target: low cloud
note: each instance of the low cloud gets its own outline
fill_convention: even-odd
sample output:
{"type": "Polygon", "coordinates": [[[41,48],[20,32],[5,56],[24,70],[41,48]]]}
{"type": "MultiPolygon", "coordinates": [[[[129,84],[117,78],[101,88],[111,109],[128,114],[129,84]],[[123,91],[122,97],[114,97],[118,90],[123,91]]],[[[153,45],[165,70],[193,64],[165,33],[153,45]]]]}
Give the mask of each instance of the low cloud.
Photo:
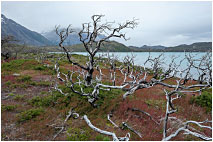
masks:
{"type": "Polygon", "coordinates": [[[2,3],[2,12],[3,14],[30,29],[41,33],[42,32],[48,31],[53,29],[56,24],[65,27],[71,24],[75,27],[81,27],[81,23],[89,22],[92,14],[103,14],[107,16],[102,20],[121,22],[131,19],[134,17],[139,19],[139,26],[134,30],[126,30],[127,36],[132,38],[128,41],[118,39],[117,41],[121,42],[127,45],[143,46],[144,44],[149,45],[159,45],[172,46],[180,44],[189,44],[194,42],[207,41],[212,41],[212,10],[211,2],[199,2],[195,1],[189,2],[147,2],[143,1],[129,2],[131,1],[123,2],[88,2],[69,1],[65,2],[35,2],[31,1],[25,2],[18,2],[6,1],[2,3]]]}

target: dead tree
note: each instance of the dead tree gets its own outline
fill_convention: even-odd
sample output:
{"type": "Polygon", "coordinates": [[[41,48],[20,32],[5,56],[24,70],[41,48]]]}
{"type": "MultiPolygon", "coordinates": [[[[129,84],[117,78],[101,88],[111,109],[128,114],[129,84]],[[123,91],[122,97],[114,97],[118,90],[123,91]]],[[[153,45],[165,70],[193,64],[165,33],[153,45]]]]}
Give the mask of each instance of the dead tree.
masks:
{"type": "Polygon", "coordinates": [[[166,89],[165,91],[164,89],[167,101],[165,119],[164,117],[163,132],[163,141],[167,141],[177,136],[182,131],[189,135],[189,134],[199,138],[203,140],[213,141],[211,136],[207,136],[199,131],[195,128],[192,126],[190,126],[190,124],[194,124],[201,128],[208,129],[212,130],[211,123],[212,125],[212,121],[206,120],[199,122],[191,120],[184,122],[181,120],[175,117],[170,117],[170,115],[178,111],[179,110],[175,109],[173,102],[174,100],[182,98],[180,97],[182,96],[178,93],[180,92],[179,89],[180,83],[178,83],[176,89],[170,92],[169,93],[166,89]],[[176,131],[169,135],[168,136],[167,130],[168,132],[167,124],[168,126],[169,121],[172,121],[172,119],[176,121],[178,120],[179,126],[180,126],[176,131]]]}
{"type": "Polygon", "coordinates": [[[170,115],[178,111],[175,107],[173,103],[174,100],[180,100],[182,96],[181,93],[191,93],[200,92],[204,89],[207,88],[212,87],[212,68],[211,53],[207,53],[207,54],[199,59],[194,59],[194,58],[191,54],[185,55],[185,59],[187,60],[189,64],[187,69],[181,70],[176,70],[176,72],[180,72],[179,75],[181,76],[175,81],[178,82],[174,85],[169,85],[165,83],[159,83],[162,84],[162,85],[174,89],[169,91],[165,89],[164,90],[166,97],[167,102],[165,118],[164,117],[163,136],[163,140],[165,141],[175,137],[181,132],[185,132],[185,134],[189,134],[199,138],[203,140],[212,140],[211,136],[207,136],[196,129],[192,126],[189,125],[192,124],[199,126],[198,127],[212,130],[211,123],[212,125],[212,121],[206,120],[205,120],[201,122],[194,121],[192,120],[184,122],[175,117],[170,117],[170,115]],[[170,119],[174,119],[176,122],[178,119],[179,125],[180,127],[174,132],[172,134],[168,135],[167,130],[168,132],[168,124],[170,119]],[[185,85],[187,84],[185,83],[191,79],[190,72],[191,68],[195,68],[199,74],[198,76],[197,83],[192,85],[185,85]],[[199,87],[199,89],[196,88],[199,87]]]}
{"type": "Polygon", "coordinates": [[[59,65],[60,64],[56,63],[55,68],[57,72],[57,77],[67,85],[73,92],[83,96],[87,96],[88,97],[88,101],[92,104],[98,99],[99,91],[101,89],[121,89],[128,85],[127,84],[120,86],[115,86],[115,82],[113,86],[107,85],[101,83],[101,77],[100,75],[99,79],[94,79],[93,74],[95,69],[102,75],[100,67],[98,65],[98,59],[95,58],[95,56],[105,42],[107,42],[112,38],[122,38],[127,41],[126,35],[121,32],[125,29],[129,29],[127,28],[133,29],[137,26],[136,18],[131,21],[126,21],[126,22],[122,24],[118,24],[118,26],[114,28],[114,22],[109,22],[101,23],[101,18],[105,15],[94,15],[90,18],[92,19],[92,23],[86,23],[82,24],[82,30],[78,33],[80,40],[82,43],[85,49],[88,53],[88,57],[89,59],[85,66],[80,64],[81,63],[76,62],[73,60],[69,51],[64,45],[63,47],[63,43],[69,35],[70,33],[74,32],[69,26],[65,29],[59,31],[59,27],[56,27],[56,32],[59,37],[60,37],[60,41],[59,46],[65,53],[69,62],[73,65],[78,67],[78,70],[72,71],[71,71],[67,74],[61,74],[59,71],[59,65]],[[91,92],[85,92],[84,88],[91,88],[94,90],[91,92]],[[106,36],[101,39],[97,39],[100,34],[103,34],[106,36]],[[76,76],[77,74],[77,82],[73,82],[73,77],[76,76]],[[75,89],[77,85],[79,89],[75,89]],[[60,77],[63,76],[65,77],[60,77]]]}
{"type": "Polygon", "coordinates": [[[4,57],[4,60],[8,60],[11,56],[12,52],[11,44],[18,41],[19,40],[16,40],[14,36],[7,35],[7,36],[2,37],[1,42],[1,56],[4,57]]]}
{"type": "MultiPolygon", "coordinates": [[[[168,120],[178,118],[171,118],[169,115],[177,111],[173,103],[173,101],[181,98],[181,93],[191,93],[200,92],[205,89],[212,86],[212,70],[211,53],[208,53],[200,59],[194,59],[191,54],[186,54],[184,59],[183,59],[178,63],[175,61],[177,57],[172,57],[171,62],[165,66],[163,59],[163,53],[157,57],[153,58],[150,55],[142,67],[136,67],[134,64],[134,56],[129,56],[125,57],[122,65],[118,67],[114,59],[108,58],[109,63],[111,67],[112,79],[113,85],[107,85],[102,83],[102,71],[99,65],[99,58],[95,58],[96,53],[100,50],[101,46],[104,42],[108,42],[110,38],[115,37],[126,39],[125,34],[121,34],[121,30],[127,28],[134,28],[136,24],[135,20],[126,22],[125,24],[120,24],[117,28],[113,28],[111,22],[107,22],[101,25],[100,21],[103,15],[94,15],[92,18],[92,23],[85,23],[82,25],[82,29],[78,34],[80,39],[89,55],[89,59],[85,66],[73,60],[71,54],[67,48],[63,46],[63,43],[69,35],[70,33],[75,32],[69,27],[59,32],[59,27],[56,28],[56,33],[59,35],[60,39],[59,47],[63,49],[69,62],[77,68],[71,70],[66,74],[60,72],[59,63],[56,61],[55,68],[57,74],[57,78],[61,81],[75,93],[87,97],[89,102],[94,106],[96,106],[95,101],[98,99],[100,90],[121,89],[126,91],[123,96],[124,100],[129,95],[134,94],[137,90],[145,88],[150,88],[156,85],[160,85],[164,88],[170,88],[170,91],[165,90],[167,105],[167,109],[164,119],[163,130],[163,140],[169,140],[177,135],[180,131],[184,131],[195,136],[205,140],[211,140],[211,138],[190,130],[188,125],[192,123],[204,128],[212,129],[211,127],[202,125],[205,123],[210,123],[210,121],[197,122],[192,120],[190,121],[182,122],[182,120],[178,120],[181,124],[181,128],[169,136],[167,132],[168,120]],[[115,84],[115,80],[116,71],[120,72],[124,76],[121,84],[115,84]],[[192,69],[196,69],[199,75],[197,79],[194,79],[196,83],[187,83],[193,80],[191,72],[192,69]],[[172,84],[164,83],[169,79],[176,79],[176,83],[172,84]],[[97,39],[98,35],[104,33],[108,35],[102,39],[97,39]],[[184,61],[188,62],[187,68],[182,69],[181,67],[184,61]],[[93,73],[96,68],[99,74],[95,79],[93,73]],[[151,64],[151,67],[146,67],[147,63],[151,64]]],[[[83,117],[90,127],[99,132],[103,131],[92,125],[86,116],[83,117]]],[[[114,140],[118,140],[114,133],[104,131],[104,133],[111,135],[114,140]]],[[[67,96],[62,90],[55,86],[56,90],[67,96]]],[[[147,113],[144,113],[151,118],[153,117],[147,113]]],[[[157,120],[153,118],[152,120],[157,120]]]]}
{"type": "Polygon", "coordinates": [[[104,130],[102,130],[94,126],[90,121],[87,116],[88,115],[84,115],[83,118],[91,129],[93,129],[93,130],[105,135],[112,136],[114,142],[115,141],[129,141],[130,135],[130,133],[127,133],[125,137],[117,137],[115,133],[106,131],[104,130]]]}
{"type": "Polygon", "coordinates": [[[83,23],[82,26],[82,30],[78,33],[80,40],[82,43],[86,51],[89,55],[89,60],[86,65],[86,66],[81,65],[78,63],[72,61],[69,52],[63,45],[63,43],[66,39],[70,33],[75,32],[69,28],[71,27],[69,25],[66,30],[63,30],[59,32],[59,27],[56,27],[56,32],[59,37],[60,37],[60,41],[59,45],[64,51],[67,55],[69,62],[77,66],[86,71],[85,80],[88,86],[92,83],[92,82],[95,65],[95,57],[96,53],[100,50],[101,47],[104,42],[108,42],[111,38],[122,38],[126,40],[127,40],[126,36],[122,31],[129,28],[134,29],[137,24],[135,18],[131,21],[127,21],[123,24],[119,24],[117,27],[113,27],[113,22],[109,22],[101,23],[101,18],[105,16],[103,15],[94,15],[90,18],[92,19],[92,23],[83,23]],[[100,39],[98,39],[99,34],[104,34],[105,36],[104,38],[100,39]]]}
{"type": "Polygon", "coordinates": [[[152,87],[156,85],[160,85],[164,88],[169,88],[170,91],[164,89],[166,96],[167,104],[166,109],[166,113],[164,118],[163,131],[163,140],[169,140],[174,137],[176,137],[182,130],[186,134],[190,134],[201,139],[206,140],[212,140],[212,138],[200,132],[188,124],[194,124],[199,127],[208,129],[212,130],[211,123],[213,122],[206,120],[199,122],[192,120],[184,122],[175,117],[170,117],[170,115],[178,111],[172,102],[175,100],[180,100],[183,93],[193,93],[200,92],[205,89],[212,87],[212,68],[211,53],[207,52],[209,53],[198,59],[193,57],[192,54],[185,54],[185,58],[180,61],[179,63],[175,62],[176,57],[173,57],[170,63],[166,65],[166,67],[163,66],[164,62],[161,58],[162,54],[155,58],[149,56],[145,64],[150,63],[152,68],[144,68],[143,73],[141,75],[141,79],[138,79],[133,75],[136,80],[129,81],[132,85],[128,88],[126,93],[124,95],[124,99],[129,95],[134,94],[134,92],[140,89],[152,87]],[[170,119],[174,119],[180,123],[179,125],[180,127],[173,133],[169,135],[167,134],[168,128],[168,124],[170,119]],[[198,73],[198,77],[196,78],[192,76],[191,71],[192,69],[196,69],[198,73]],[[170,84],[164,82],[169,79],[171,79],[176,79],[176,83],[170,84]],[[188,62],[187,68],[181,68],[183,61],[188,62]],[[147,74],[152,75],[151,79],[147,80],[147,74]]]}

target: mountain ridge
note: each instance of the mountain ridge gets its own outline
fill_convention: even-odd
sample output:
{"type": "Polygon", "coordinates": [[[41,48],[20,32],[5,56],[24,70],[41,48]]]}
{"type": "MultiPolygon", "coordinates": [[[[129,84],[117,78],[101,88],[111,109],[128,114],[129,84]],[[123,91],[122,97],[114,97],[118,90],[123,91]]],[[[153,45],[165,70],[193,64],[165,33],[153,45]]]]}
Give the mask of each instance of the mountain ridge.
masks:
{"type": "Polygon", "coordinates": [[[34,31],[32,31],[23,26],[19,24],[13,20],[12,19],[8,19],[5,15],[1,14],[1,36],[3,37],[8,35],[16,37],[14,38],[20,42],[18,43],[24,44],[36,46],[40,46],[51,45],[53,44],[47,39],[45,37],[34,31]]]}
{"type": "MultiPolygon", "coordinates": [[[[18,40],[20,44],[24,44],[36,46],[52,46],[56,49],[54,46],[58,45],[59,41],[59,37],[57,35],[54,30],[47,32],[42,33],[42,35],[34,31],[32,31],[21,25],[17,23],[13,20],[8,18],[2,14],[1,15],[1,36],[3,37],[7,35],[11,35],[13,36],[18,40]]],[[[102,51],[117,52],[185,52],[183,51],[190,52],[202,52],[211,51],[212,49],[212,42],[197,42],[187,45],[188,44],[183,44],[171,47],[161,46],[163,45],[158,45],[152,46],[144,45],[140,47],[134,46],[127,46],[123,44],[116,41],[107,41],[101,48],[102,51]]],[[[67,39],[64,43],[65,46],[67,46],[74,51],[84,52],[85,50],[83,47],[82,43],[80,42],[79,37],[77,33],[72,33],[67,39]]],[[[97,39],[101,39],[105,37],[104,35],[99,35],[97,39]]],[[[85,36],[87,35],[82,35],[85,36]]]]}

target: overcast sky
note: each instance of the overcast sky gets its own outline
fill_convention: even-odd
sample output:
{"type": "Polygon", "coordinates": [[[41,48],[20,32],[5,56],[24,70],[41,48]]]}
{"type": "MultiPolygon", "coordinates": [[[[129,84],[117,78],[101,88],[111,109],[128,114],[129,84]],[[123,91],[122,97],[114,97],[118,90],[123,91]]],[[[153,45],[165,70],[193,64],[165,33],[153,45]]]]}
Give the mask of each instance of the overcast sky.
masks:
{"type": "Polygon", "coordinates": [[[119,22],[125,22],[126,20],[130,20],[134,17],[139,19],[139,24],[136,29],[125,31],[127,36],[131,38],[129,41],[117,40],[127,45],[141,46],[145,44],[148,45],[157,45],[172,46],[182,44],[190,44],[194,42],[207,41],[212,41],[212,3],[210,2],[164,2],[153,2],[140,1],[132,2],[128,1],[124,2],[115,2],[111,1],[107,2],[88,2],[90,1],[82,2],[75,1],[69,2],[31,2],[16,2],[8,1],[6,2],[1,2],[1,12],[8,18],[13,20],[31,30],[41,33],[52,29],[59,24],[65,27],[70,24],[74,27],[81,27],[81,23],[90,22],[91,15],[96,14],[104,14],[105,16],[103,20],[119,22]]]}

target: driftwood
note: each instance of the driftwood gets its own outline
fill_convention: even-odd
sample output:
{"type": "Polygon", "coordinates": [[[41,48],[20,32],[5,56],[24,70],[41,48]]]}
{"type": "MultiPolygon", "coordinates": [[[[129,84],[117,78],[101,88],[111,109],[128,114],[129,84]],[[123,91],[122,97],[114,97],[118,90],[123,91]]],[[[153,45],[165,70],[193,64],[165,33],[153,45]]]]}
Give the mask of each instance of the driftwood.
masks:
{"type": "Polygon", "coordinates": [[[74,116],[72,117],[76,119],[80,116],[78,115],[80,114],[73,112],[74,108],[71,108],[70,111],[69,111],[67,116],[66,117],[66,118],[62,124],[62,126],[60,127],[56,127],[61,129],[54,135],[54,136],[52,140],[54,140],[59,134],[63,132],[66,126],[66,122],[68,121],[71,116],[74,116]]]}
{"type": "Polygon", "coordinates": [[[136,134],[141,138],[142,138],[142,134],[139,132],[135,130],[125,122],[122,122],[122,125],[127,128],[129,129],[136,134]]]}
{"type": "Polygon", "coordinates": [[[94,126],[90,121],[87,116],[88,115],[84,115],[83,118],[85,120],[89,127],[95,131],[105,135],[112,136],[114,142],[115,141],[128,141],[130,137],[130,135],[128,132],[127,135],[124,137],[117,137],[115,133],[110,132],[103,130],[100,129],[94,126]]]}
{"type": "Polygon", "coordinates": [[[153,121],[158,125],[160,125],[160,123],[155,120],[150,114],[146,112],[136,108],[128,108],[131,109],[133,111],[137,111],[142,113],[146,115],[153,121]]]}

